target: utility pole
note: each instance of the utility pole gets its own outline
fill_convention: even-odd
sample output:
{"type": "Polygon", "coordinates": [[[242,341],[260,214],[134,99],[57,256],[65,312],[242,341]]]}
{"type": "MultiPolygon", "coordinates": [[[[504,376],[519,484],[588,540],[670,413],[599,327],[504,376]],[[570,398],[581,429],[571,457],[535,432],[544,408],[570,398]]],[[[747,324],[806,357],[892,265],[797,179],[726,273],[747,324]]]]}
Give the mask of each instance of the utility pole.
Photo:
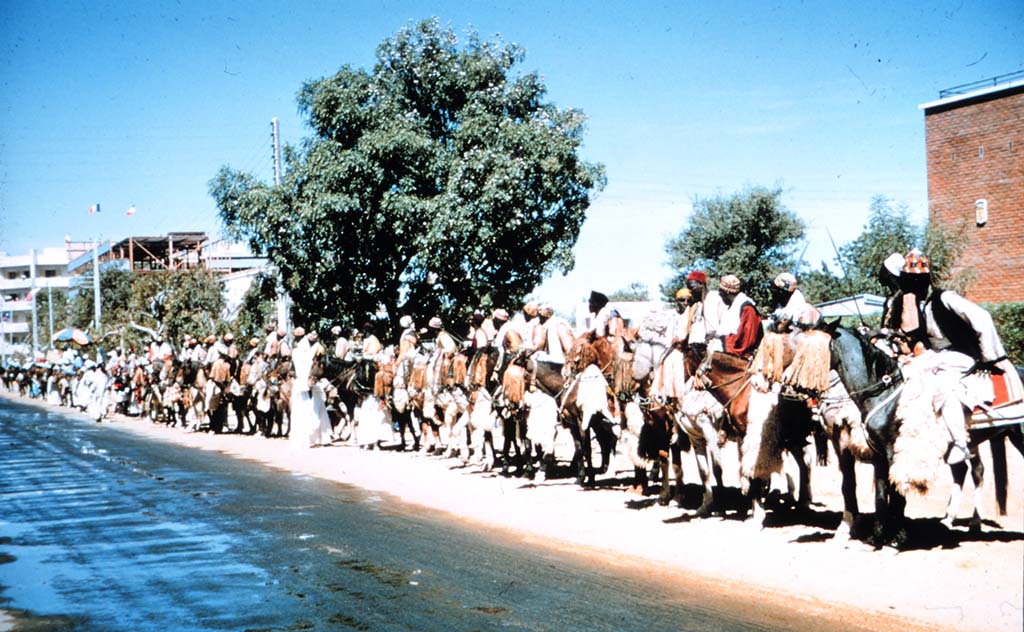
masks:
{"type": "Polygon", "coordinates": [[[48,291],[48,304],[49,326],[49,348],[53,350],[54,346],[53,336],[54,334],[53,327],[53,312],[52,289],[52,285],[48,283],[47,287],[48,291]]]}
{"type": "MultiPolygon", "coordinates": [[[[289,298],[283,287],[279,269],[277,272],[277,320],[279,329],[282,328],[290,335],[290,311],[289,298]]],[[[273,117],[271,121],[273,148],[274,178],[275,186],[281,186],[281,159],[280,142],[279,121],[277,117],[273,117]]]]}
{"type": "Polygon", "coordinates": [[[94,302],[94,327],[99,338],[101,332],[101,299],[100,284],[99,261],[98,249],[100,241],[94,240],[93,257],[93,270],[94,302]]]}
{"type": "Polygon", "coordinates": [[[274,178],[275,186],[280,186],[281,182],[281,156],[280,145],[279,122],[277,117],[273,117],[271,121],[273,145],[274,178]]]}

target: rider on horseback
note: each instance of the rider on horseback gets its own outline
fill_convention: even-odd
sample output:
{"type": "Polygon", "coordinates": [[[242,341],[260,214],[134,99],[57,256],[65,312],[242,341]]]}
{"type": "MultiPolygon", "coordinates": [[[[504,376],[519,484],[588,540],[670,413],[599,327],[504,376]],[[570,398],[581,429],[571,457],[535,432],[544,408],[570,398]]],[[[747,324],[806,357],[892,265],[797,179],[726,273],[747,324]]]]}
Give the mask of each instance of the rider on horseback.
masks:
{"type": "Polygon", "coordinates": [[[930,367],[939,378],[948,379],[950,388],[943,391],[947,396],[944,402],[936,405],[953,438],[954,447],[946,459],[952,463],[961,461],[968,456],[965,411],[991,406],[995,399],[991,374],[1001,375],[1008,379],[1007,390],[1020,392],[1019,382],[1008,382],[1016,376],[1016,372],[1006,358],[1006,353],[991,316],[987,311],[953,291],[932,286],[929,260],[920,250],[914,249],[905,256],[905,264],[900,277],[900,285],[907,299],[902,316],[904,334],[908,335],[914,356],[922,356],[927,348],[937,352],[931,359],[930,367]]]}

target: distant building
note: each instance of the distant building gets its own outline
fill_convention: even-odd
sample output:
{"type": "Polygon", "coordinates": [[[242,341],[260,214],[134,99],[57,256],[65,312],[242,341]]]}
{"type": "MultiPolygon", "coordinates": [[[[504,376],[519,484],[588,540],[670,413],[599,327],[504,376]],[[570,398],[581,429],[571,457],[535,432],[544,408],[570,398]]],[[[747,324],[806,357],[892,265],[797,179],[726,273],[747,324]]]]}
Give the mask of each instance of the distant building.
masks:
{"type": "MultiPolygon", "coordinates": [[[[669,309],[668,305],[660,301],[610,301],[609,305],[619,312],[620,316],[624,319],[626,327],[637,327],[645,317],[653,311],[661,311],[669,309]]],[[[589,306],[586,301],[576,305],[575,314],[575,328],[577,332],[584,332],[590,328],[593,316],[589,311],[589,306]]]]}
{"type": "MultiPolygon", "coordinates": [[[[261,272],[268,270],[266,258],[253,256],[245,245],[210,240],[204,232],[173,232],[163,236],[131,236],[118,241],[94,242],[76,241],[66,238],[63,247],[50,247],[15,256],[0,252],[0,347],[5,355],[16,354],[27,355],[32,347],[32,292],[68,291],[75,292],[87,284],[90,292],[94,258],[98,259],[100,270],[115,267],[142,274],[162,270],[180,270],[202,267],[222,276],[227,305],[224,316],[230,320],[236,315],[243,296],[254,278],[261,272]]],[[[38,331],[45,331],[48,326],[48,313],[37,313],[38,331]]]]}
{"type": "Polygon", "coordinates": [[[866,316],[881,313],[884,307],[885,297],[869,294],[862,294],[829,301],[816,304],[816,307],[824,318],[833,318],[847,316],[866,316]]]}
{"type": "MultiPolygon", "coordinates": [[[[0,251],[0,350],[5,354],[18,353],[25,354],[32,348],[32,316],[33,294],[48,293],[54,290],[66,291],[70,283],[67,271],[70,255],[68,247],[51,247],[32,251],[24,255],[9,255],[0,251]]],[[[48,327],[48,314],[37,313],[37,324],[41,329],[48,327]]]]}
{"type": "Polygon", "coordinates": [[[1024,71],[942,91],[939,100],[919,105],[925,116],[930,222],[952,229],[967,225],[967,248],[957,264],[959,269],[972,268],[977,280],[968,288],[967,296],[974,301],[996,303],[1024,301],[1024,71]]]}

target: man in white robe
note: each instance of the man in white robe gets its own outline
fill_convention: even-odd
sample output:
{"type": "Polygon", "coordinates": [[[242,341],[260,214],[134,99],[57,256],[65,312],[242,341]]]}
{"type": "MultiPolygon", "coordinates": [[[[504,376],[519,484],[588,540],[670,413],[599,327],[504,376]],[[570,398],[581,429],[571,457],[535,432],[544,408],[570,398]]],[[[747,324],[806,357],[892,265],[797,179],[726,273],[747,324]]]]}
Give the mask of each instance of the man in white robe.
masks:
{"type": "Polygon", "coordinates": [[[307,337],[303,328],[298,326],[293,335],[295,344],[291,352],[291,358],[295,375],[292,387],[290,406],[291,425],[289,435],[290,444],[295,450],[329,444],[331,440],[331,429],[324,402],[324,392],[317,384],[311,384],[311,372],[317,353],[323,349],[317,342],[314,333],[307,337]]]}

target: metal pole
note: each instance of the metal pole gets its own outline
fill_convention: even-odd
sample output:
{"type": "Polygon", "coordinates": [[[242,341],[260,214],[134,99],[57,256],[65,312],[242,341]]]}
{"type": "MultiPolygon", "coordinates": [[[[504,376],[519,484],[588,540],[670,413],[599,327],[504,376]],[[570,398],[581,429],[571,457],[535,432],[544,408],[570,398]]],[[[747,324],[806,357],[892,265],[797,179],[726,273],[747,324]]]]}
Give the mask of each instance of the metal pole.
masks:
{"type": "Polygon", "coordinates": [[[99,242],[94,240],[93,256],[94,294],[94,327],[98,337],[101,333],[101,297],[100,286],[99,257],[98,252],[99,242]]]}
{"type": "Polygon", "coordinates": [[[37,286],[36,278],[37,272],[37,251],[33,248],[31,252],[30,270],[31,286],[30,294],[32,298],[31,305],[32,339],[32,357],[33,361],[36,359],[38,351],[38,333],[37,310],[36,302],[37,286]]]}
{"type": "Polygon", "coordinates": [[[6,367],[7,346],[6,333],[6,317],[5,300],[2,291],[0,291],[0,368],[6,367]]]}
{"type": "Polygon", "coordinates": [[[271,122],[272,130],[273,148],[274,176],[275,186],[280,186],[281,182],[281,154],[280,145],[279,122],[277,117],[273,117],[271,122]]]}
{"type": "Polygon", "coordinates": [[[49,348],[54,349],[53,336],[54,333],[53,328],[53,313],[52,290],[52,285],[47,285],[48,293],[48,305],[49,327],[49,348]]]}

